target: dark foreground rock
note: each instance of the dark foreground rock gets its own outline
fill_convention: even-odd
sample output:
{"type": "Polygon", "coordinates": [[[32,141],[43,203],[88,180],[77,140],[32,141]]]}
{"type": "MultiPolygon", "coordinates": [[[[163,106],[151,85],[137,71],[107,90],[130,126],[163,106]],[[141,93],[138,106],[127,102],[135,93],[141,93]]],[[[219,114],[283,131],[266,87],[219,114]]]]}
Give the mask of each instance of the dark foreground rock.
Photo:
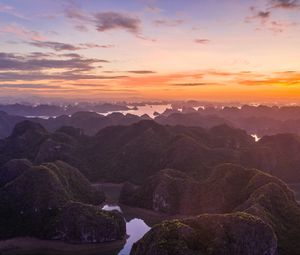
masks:
{"type": "Polygon", "coordinates": [[[236,214],[218,215],[202,215],[197,217],[180,220],[167,221],[156,226],[134,245],[130,254],[133,255],[222,255],[277,255],[277,242],[276,237],[271,227],[260,219],[245,213],[234,213],[236,214]]]}
{"type": "Polygon", "coordinates": [[[143,208],[156,211],[157,212],[175,215],[176,214],[192,214],[189,209],[196,210],[197,204],[188,204],[193,202],[193,196],[190,194],[197,194],[192,192],[193,187],[199,193],[199,183],[180,171],[170,169],[166,169],[161,171],[147,180],[144,185],[136,186],[130,183],[126,183],[121,190],[120,201],[122,203],[130,206],[143,208]],[[190,200],[187,196],[191,196],[190,200]]]}
{"type": "Polygon", "coordinates": [[[88,180],[75,168],[63,162],[59,161],[44,164],[36,166],[32,164],[27,160],[20,159],[11,161],[0,168],[0,239],[5,239],[26,236],[52,240],[62,240],[67,242],[86,243],[94,243],[118,240],[123,239],[126,233],[125,224],[122,216],[114,212],[103,212],[97,205],[103,202],[105,198],[103,193],[98,191],[93,188],[88,180]]]}
{"type": "Polygon", "coordinates": [[[246,169],[240,166],[229,164],[225,164],[216,168],[210,176],[204,181],[196,181],[185,175],[175,170],[164,170],[152,177],[146,182],[138,188],[128,185],[124,187],[121,197],[123,203],[173,215],[179,214],[186,215],[196,215],[208,213],[215,214],[223,214],[237,212],[244,212],[260,218],[272,227],[278,239],[278,248],[279,254],[294,255],[300,254],[300,208],[296,201],[293,193],[284,182],[277,178],[257,170],[250,169],[246,169]]]}
{"type": "Polygon", "coordinates": [[[123,239],[126,233],[126,224],[122,215],[116,211],[110,212],[101,210],[99,207],[78,203],[68,203],[59,215],[53,227],[55,230],[55,235],[50,238],[73,243],[99,243],[119,240],[123,239]]]}

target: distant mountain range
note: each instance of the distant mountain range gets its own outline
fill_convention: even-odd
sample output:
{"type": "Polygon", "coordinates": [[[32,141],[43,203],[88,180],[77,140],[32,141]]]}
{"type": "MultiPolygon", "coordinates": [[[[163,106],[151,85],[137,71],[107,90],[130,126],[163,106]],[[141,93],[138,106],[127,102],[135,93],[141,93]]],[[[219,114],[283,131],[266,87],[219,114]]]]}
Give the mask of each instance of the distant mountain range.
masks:
{"type": "MultiPolygon", "coordinates": [[[[196,110],[190,107],[183,107],[180,112],[176,109],[167,109],[163,114],[155,113],[154,119],[157,123],[165,125],[182,125],[184,126],[210,128],[217,125],[226,124],[233,127],[246,130],[248,134],[254,134],[259,137],[283,133],[291,133],[300,134],[300,107],[296,106],[290,107],[244,106],[240,108],[234,107],[215,108],[215,107],[200,108],[196,110]]],[[[42,105],[36,107],[20,105],[6,105],[0,106],[0,138],[7,137],[11,132],[15,124],[26,119],[40,123],[48,130],[52,132],[63,126],[71,126],[82,129],[85,134],[90,135],[95,135],[99,130],[108,126],[117,125],[129,125],[145,119],[152,119],[147,115],[139,116],[131,114],[122,114],[117,111],[125,111],[129,109],[127,105],[101,104],[100,105],[76,106],[65,107],[42,105]],[[110,111],[115,112],[105,116],[97,113],[110,111]],[[54,116],[56,117],[44,118],[41,116],[54,116]]]]}
{"type": "MultiPolygon", "coordinates": [[[[62,127],[53,132],[47,131],[41,124],[30,121],[24,121],[17,124],[9,137],[0,141],[0,166],[11,159],[20,158],[27,158],[33,162],[40,163],[62,160],[78,168],[85,176],[94,181],[102,180],[116,182],[130,181],[140,183],[161,169],[168,168],[178,169],[198,178],[205,178],[216,165],[223,163],[236,163],[247,167],[258,168],[279,177],[288,182],[300,182],[299,168],[300,162],[300,137],[294,134],[280,134],[272,136],[265,136],[258,142],[244,131],[240,129],[233,128],[225,124],[206,129],[199,127],[171,126],[161,125],[151,120],[145,120],[137,122],[137,119],[129,119],[137,123],[130,125],[128,119],[122,115],[121,121],[127,120],[127,126],[112,126],[101,129],[95,136],[86,136],[82,130],[69,126],[62,127]]],[[[83,119],[80,123],[88,123],[83,119]]]]}
{"type": "Polygon", "coordinates": [[[117,125],[129,125],[137,122],[144,119],[150,119],[150,117],[145,115],[141,117],[135,115],[129,114],[124,115],[120,113],[113,113],[106,116],[98,114],[94,112],[77,112],[70,116],[68,115],[62,115],[56,118],[52,118],[46,119],[35,117],[37,118],[28,118],[14,115],[10,115],[5,112],[0,112],[0,138],[7,137],[12,131],[14,126],[19,122],[26,120],[42,124],[46,129],[50,131],[54,131],[58,129],[63,126],[71,126],[82,129],[83,132],[88,135],[95,135],[99,130],[108,126],[117,125]]]}
{"type": "Polygon", "coordinates": [[[79,104],[61,105],[54,105],[42,104],[38,105],[12,104],[6,104],[0,105],[0,111],[3,111],[11,115],[26,116],[38,117],[39,116],[46,116],[50,117],[64,115],[69,115],[81,111],[90,111],[102,113],[105,113],[113,111],[125,111],[130,109],[126,105],[106,103],[101,104],[81,103],[79,104]]]}

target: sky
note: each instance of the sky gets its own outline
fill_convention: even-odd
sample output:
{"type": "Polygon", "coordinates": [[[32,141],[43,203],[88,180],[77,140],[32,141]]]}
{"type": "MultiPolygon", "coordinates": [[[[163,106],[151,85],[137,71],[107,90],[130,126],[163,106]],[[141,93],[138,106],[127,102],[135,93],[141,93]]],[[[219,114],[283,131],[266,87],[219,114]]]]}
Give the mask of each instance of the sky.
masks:
{"type": "Polygon", "coordinates": [[[38,96],[50,98],[121,100],[168,100],[195,99],[219,101],[265,101],[276,102],[280,101],[295,102],[300,101],[300,0],[135,0],[0,0],[0,96],[38,96]]]}

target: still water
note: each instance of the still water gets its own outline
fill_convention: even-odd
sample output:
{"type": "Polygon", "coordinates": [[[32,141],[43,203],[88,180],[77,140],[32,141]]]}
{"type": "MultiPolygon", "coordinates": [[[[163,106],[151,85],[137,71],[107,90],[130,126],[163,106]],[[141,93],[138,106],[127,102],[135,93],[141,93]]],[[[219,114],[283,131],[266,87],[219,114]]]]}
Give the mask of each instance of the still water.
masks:
{"type": "MultiPolygon", "coordinates": [[[[127,239],[125,245],[121,251],[117,253],[113,253],[110,255],[129,255],[133,244],[143,237],[151,228],[147,225],[143,219],[135,218],[132,219],[127,221],[125,216],[126,226],[126,230],[128,238],[127,239]]],[[[107,211],[111,211],[115,210],[120,212],[123,213],[121,208],[117,205],[103,205],[102,209],[107,211]]]]}
{"type": "Polygon", "coordinates": [[[151,211],[125,206],[118,203],[122,185],[118,184],[106,184],[103,183],[99,184],[92,184],[95,188],[104,191],[107,199],[105,203],[101,205],[101,209],[109,211],[117,210],[123,215],[126,222],[126,228],[127,236],[126,240],[105,243],[103,244],[87,244],[83,245],[71,244],[58,241],[39,240],[34,238],[23,237],[0,241],[0,254],[3,255],[69,255],[129,255],[132,245],[144,236],[150,229],[154,225],[166,219],[164,215],[156,214],[151,211]]]}
{"type": "Polygon", "coordinates": [[[261,136],[260,138],[257,134],[253,134],[251,135],[255,140],[255,142],[259,142],[261,138],[261,136]]]}
{"type": "MultiPolygon", "coordinates": [[[[133,108],[129,110],[123,111],[111,111],[104,113],[98,113],[105,116],[106,116],[115,112],[117,112],[121,113],[125,115],[127,114],[131,114],[139,116],[146,114],[150,117],[153,118],[155,117],[155,113],[159,113],[159,114],[163,113],[166,109],[170,109],[172,108],[171,104],[162,104],[160,105],[150,105],[138,106],[137,108],[133,108]]],[[[46,120],[50,118],[57,118],[57,116],[24,116],[27,118],[33,118],[31,119],[37,118],[44,119],[46,120]]],[[[71,115],[68,116],[71,117],[71,115]]]]}
{"type": "Polygon", "coordinates": [[[126,222],[126,227],[127,239],[123,241],[112,242],[101,244],[86,244],[82,245],[70,244],[58,241],[39,240],[35,238],[23,237],[0,241],[0,254],[3,255],[129,255],[133,244],[143,237],[150,229],[150,226],[144,221],[142,216],[135,216],[134,212],[128,213],[116,204],[112,205],[107,204],[101,207],[104,210],[111,211],[116,210],[122,213],[126,222]]]}
{"type": "MultiPolygon", "coordinates": [[[[171,104],[164,104],[160,105],[152,105],[138,106],[137,109],[134,109],[126,111],[116,111],[124,114],[131,114],[139,116],[141,116],[145,114],[149,115],[149,117],[154,118],[155,116],[155,112],[160,114],[164,112],[167,109],[172,109],[171,104]]],[[[109,112],[102,115],[108,115],[114,112],[109,112]]]]}

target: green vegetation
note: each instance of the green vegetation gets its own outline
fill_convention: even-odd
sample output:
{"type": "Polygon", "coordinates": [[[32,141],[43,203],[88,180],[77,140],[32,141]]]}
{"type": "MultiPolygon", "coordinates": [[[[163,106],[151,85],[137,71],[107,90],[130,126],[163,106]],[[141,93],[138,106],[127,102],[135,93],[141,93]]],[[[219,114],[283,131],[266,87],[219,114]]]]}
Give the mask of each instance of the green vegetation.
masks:
{"type": "Polygon", "coordinates": [[[228,254],[232,255],[243,254],[262,255],[260,254],[272,255],[276,254],[277,243],[275,234],[272,229],[268,225],[258,218],[244,213],[234,213],[236,214],[214,215],[201,215],[196,217],[179,220],[168,221],[161,224],[157,225],[132,247],[131,255],[162,255],[166,254],[179,255],[187,254],[191,255],[206,254],[228,254]]]}
{"type": "MultiPolygon", "coordinates": [[[[136,206],[143,207],[144,195],[148,202],[147,207],[156,210],[173,215],[179,214],[188,215],[197,215],[206,213],[227,215],[229,213],[236,213],[234,218],[250,222],[254,224],[262,220],[272,228],[278,240],[278,248],[279,254],[290,255],[300,254],[300,246],[299,242],[300,232],[300,208],[295,199],[294,194],[284,182],[277,178],[254,169],[246,169],[240,166],[231,164],[224,164],[217,167],[205,181],[193,181],[190,177],[180,174],[180,178],[177,170],[165,170],[146,181],[142,186],[131,191],[132,193],[127,193],[127,199],[121,200],[136,206]]],[[[170,233],[177,233],[178,222],[173,222],[171,227],[165,223],[160,226],[160,230],[170,233]]],[[[204,219],[204,216],[198,216],[204,219]]]]}
{"type": "Polygon", "coordinates": [[[0,213],[2,217],[0,219],[0,239],[24,236],[29,236],[47,239],[63,240],[69,242],[88,243],[103,242],[123,239],[126,232],[125,227],[125,223],[122,216],[115,212],[106,212],[99,209],[98,205],[104,201],[104,194],[95,190],[84,176],[75,168],[63,162],[59,161],[36,166],[31,164],[26,160],[14,160],[13,162],[9,162],[1,168],[0,173],[2,186],[0,188],[0,213]]]}

